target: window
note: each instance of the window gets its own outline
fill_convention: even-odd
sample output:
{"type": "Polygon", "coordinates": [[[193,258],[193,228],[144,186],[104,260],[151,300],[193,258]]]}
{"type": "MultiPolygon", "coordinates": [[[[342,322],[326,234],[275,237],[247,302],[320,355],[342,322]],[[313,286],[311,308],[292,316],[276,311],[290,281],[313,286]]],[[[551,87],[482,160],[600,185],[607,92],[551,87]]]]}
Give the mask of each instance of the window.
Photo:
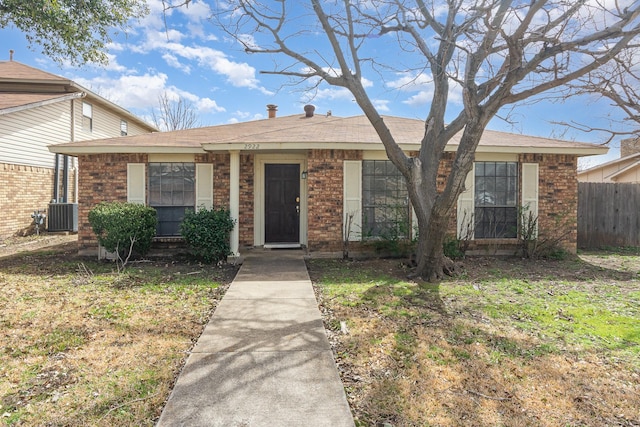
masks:
{"type": "Polygon", "coordinates": [[[92,132],[93,128],[93,123],[92,122],[93,118],[92,111],[92,105],[88,103],[84,102],[82,104],[82,112],[83,116],[82,119],[82,123],[83,129],[89,132],[92,132]]]}
{"type": "Polygon", "coordinates": [[[187,208],[194,209],[195,205],[195,163],[149,163],[149,205],[157,210],[158,218],[157,236],[176,236],[180,235],[179,227],[187,208]]]}
{"type": "Polygon", "coordinates": [[[120,126],[120,130],[121,136],[127,136],[128,134],[128,124],[125,120],[121,120],[120,126]]]}
{"type": "Polygon", "coordinates": [[[392,238],[405,237],[409,235],[409,213],[408,194],[405,179],[392,162],[387,160],[364,160],[362,164],[362,228],[364,236],[392,238]]]}
{"type": "Polygon", "coordinates": [[[475,230],[475,238],[513,238],[517,237],[518,214],[517,209],[518,187],[518,167],[516,162],[476,162],[475,168],[474,212],[475,230]]]}

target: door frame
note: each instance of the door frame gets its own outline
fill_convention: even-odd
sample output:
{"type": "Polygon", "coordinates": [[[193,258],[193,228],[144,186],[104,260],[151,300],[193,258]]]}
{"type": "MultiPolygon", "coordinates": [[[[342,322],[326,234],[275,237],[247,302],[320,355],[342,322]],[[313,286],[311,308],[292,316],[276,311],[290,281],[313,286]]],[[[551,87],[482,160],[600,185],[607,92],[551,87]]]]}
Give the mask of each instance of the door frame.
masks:
{"type": "MultiPolygon", "coordinates": [[[[265,240],[265,164],[299,164],[301,173],[307,170],[307,158],[306,154],[256,154],[254,164],[254,246],[264,246],[265,240]]],[[[299,244],[307,246],[308,208],[308,198],[307,180],[303,180],[300,176],[300,231],[299,244]]]]}

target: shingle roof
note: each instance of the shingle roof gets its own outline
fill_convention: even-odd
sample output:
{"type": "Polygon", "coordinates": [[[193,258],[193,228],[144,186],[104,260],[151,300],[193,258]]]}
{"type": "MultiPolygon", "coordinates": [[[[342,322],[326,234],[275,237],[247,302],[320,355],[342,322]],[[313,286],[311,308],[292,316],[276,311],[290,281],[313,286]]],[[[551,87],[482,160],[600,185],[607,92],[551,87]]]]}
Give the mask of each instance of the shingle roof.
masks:
{"type": "Polygon", "coordinates": [[[149,131],[156,130],[154,126],[114,103],[92,92],[70,80],[15,61],[0,61],[0,114],[10,113],[21,107],[30,108],[39,104],[54,102],[78,95],[102,104],[115,111],[149,131]]]}
{"type": "MultiPolygon", "coordinates": [[[[50,151],[67,154],[79,154],[115,152],[130,153],[168,153],[218,151],[251,149],[266,150],[299,149],[317,148],[382,150],[383,147],[377,134],[365,116],[341,117],[316,115],[310,118],[297,115],[276,118],[183,130],[61,144],[50,146],[50,151]]],[[[606,153],[606,149],[596,145],[487,130],[483,135],[478,151],[531,153],[546,152],[589,155],[606,153]]],[[[389,116],[383,116],[384,120],[397,141],[406,150],[418,150],[424,133],[424,122],[420,120],[389,116]]],[[[453,151],[459,140],[458,135],[451,140],[449,149],[453,151]]]]}
{"type": "Polygon", "coordinates": [[[38,81],[52,83],[62,83],[60,84],[70,83],[70,80],[61,77],[23,64],[15,61],[0,61],[0,82],[31,81],[38,81]]]}

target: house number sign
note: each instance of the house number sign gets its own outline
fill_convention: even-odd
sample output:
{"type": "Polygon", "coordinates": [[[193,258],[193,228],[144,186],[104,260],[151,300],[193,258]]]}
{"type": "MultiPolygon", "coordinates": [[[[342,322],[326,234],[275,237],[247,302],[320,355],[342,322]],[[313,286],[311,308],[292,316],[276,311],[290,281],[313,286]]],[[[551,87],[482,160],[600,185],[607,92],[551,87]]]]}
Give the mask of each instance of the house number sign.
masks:
{"type": "Polygon", "coordinates": [[[244,144],[244,149],[247,150],[255,150],[259,149],[260,145],[261,144],[244,144]]]}

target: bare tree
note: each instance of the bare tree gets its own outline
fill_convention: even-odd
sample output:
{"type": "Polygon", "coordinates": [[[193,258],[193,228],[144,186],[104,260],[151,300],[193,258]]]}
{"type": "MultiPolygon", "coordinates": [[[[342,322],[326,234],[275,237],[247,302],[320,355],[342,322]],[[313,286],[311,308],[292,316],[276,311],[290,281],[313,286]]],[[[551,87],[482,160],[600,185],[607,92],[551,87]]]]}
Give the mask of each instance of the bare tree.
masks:
{"type": "Polygon", "coordinates": [[[158,109],[152,109],[151,113],[153,122],[156,127],[163,131],[169,131],[193,128],[199,126],[200,123],[195,106],[187,100],[180,98],[176,100],[170,98],[168,93],[164,92],[158,99],[158,109]]]}
{"type": "Polygon", "coordinates": [[[328,0],[288,1],[228,0],[216,16],[217,24],[244,46],[246,53],[273,55],[274,68],[263,72],[287,77],[316,87],[322,83],[348,89],[380,137],[388,157],[406,178],[410,199],[417,215],[419,234],[416,274],[427,280],[436,280],[451,272],[451,262],[443,255],[443,243],[449,220],[473,163],[475,152],[485,127],[504,108],[544,98],[565,98],[571,82],[625,57],[640,33],[638,2],[621,5],[624,0],[606,2],[602,0],[328,0]],[[425,129],[419,154],[413,158],[403,152],[372,101],[371,89],[365,86],[363,77],[381,70],[398,72],[414,78],[429,76],[433,96],[424,111],[425,129]],[[437,189],[438,167],[447,144],[458,133],[460,138],[452,168],[443,191],[437,189]],[[453,89],[461,89],[462,106],[453,104],[449,98],[453,89]],[[383,56],[376,52],[389,51],[388,44],[394,44],[393,54],[383,56]]]}
{"type": "Polygon", "coordinates": [[[636,45],[627,49],[608,63],[571,83],[572,95],[595,94],[611,101],[612,105],[623,112],[624,118],[616,120],[612,119],[609,128],[594,127],[590,124],[575,122],[568,123],[564,122],[557,122],[559,124],[586,132],[595,132],[607,135],[606,139],[603,143],[608,143],[616,137],[621,136],[640,136],[640,46],[636,45]]]}

